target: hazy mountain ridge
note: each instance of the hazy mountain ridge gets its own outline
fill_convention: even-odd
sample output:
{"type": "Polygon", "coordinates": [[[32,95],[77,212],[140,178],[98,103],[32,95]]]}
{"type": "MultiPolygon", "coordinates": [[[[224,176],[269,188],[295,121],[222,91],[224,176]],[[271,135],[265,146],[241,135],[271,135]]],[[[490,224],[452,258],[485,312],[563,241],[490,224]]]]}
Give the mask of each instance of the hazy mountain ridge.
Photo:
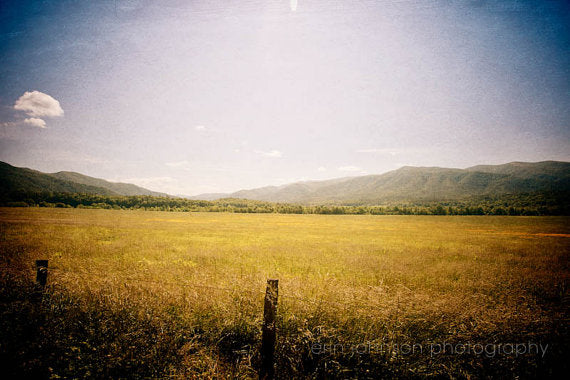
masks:
{"type": "MultiPolygon", "coordinates": [[[[407,166],[383,174],[341,178],[319,181],[310,181],[238,191],[230,194],[222,193],[213,193],[187,197],[191,199],[212,200],[226,198],[246,199],[272,202],[295,203],[308,205],[329,204],[348,204],[375,205],[393,202],[423,202],[464,200],[484,196],[499,196],[535,193],[570,192],[570,162],[545,161],[536,163],[516,162],[500,165],[479,165],[464,169],[432,167],[415,167],[407,166]]],[[[108,195],[135,195],[168,196],[167,194],[156,192],[128,183],[115,183],[73,172],[44,173],[31,169],[15,167],[0,161],[0,191],[3,196],[16,192],[39,192],[78,193],[108,195]]]]}
{"type": "MultiPolygon", "coordinates": [[[[536,163],[516,162],[500,165],[481,165],[463,169],[431,167],[405,167],[379,175],[370,175],[321,181],[300,182],[278,186],[272,186],[240,191],[229,194],[220,194],[218,199],[227,197],[276,202],[286,202],[307,204],[330,203],[349,203],[376,204],[394,201],[418,201],[457,200],[480,196],[490,196],[539,192],[570,191],[570,162],[545,161],[536,163]]],[[[191,198],[201,199],[199,195],[191,198]]]]}
{"type": "Polygon", "coordinates": [[[15,167],[4,162],[0,162],[0,193],[4,195],[14,192],[39,192],[78,193],[108,195],[140,195],[167,196],[167,194],[152,191],[132,184],[124,183],[115,183],[73,172],[44,173],[39,171],[26,168],[15,167]]]}
{"type": "Polygon", "coordinates": [[[125,195],[127,196],[134,195],[169,196],[165,193],[152,191],[129,183],[111,182],[105,180],[87,176],[79,173],[62,171],[50,175],[56,178],[81,184],[92,186],[105,188],[119,195],[125,195]]]}

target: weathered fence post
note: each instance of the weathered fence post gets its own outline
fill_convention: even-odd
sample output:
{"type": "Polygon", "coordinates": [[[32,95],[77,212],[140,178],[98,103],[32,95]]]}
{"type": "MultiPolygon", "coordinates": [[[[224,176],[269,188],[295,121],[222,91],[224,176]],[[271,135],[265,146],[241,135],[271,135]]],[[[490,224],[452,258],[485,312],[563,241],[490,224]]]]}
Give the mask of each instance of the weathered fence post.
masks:
{"type": "Polygon", "coordinates": [[[273,379],[275,374],[274,361],[274,357],[276,338],[276,312],[278,297],[278,279],[269,279],[268,278],[264,303],[264,320],[262,330],[261,363],[261,367],[259,375],[259,379],[268,380],[273,379]]]}
{"type": "Polygon", "coordinates": [[[37,275],[36,276],[36,282],[42,290],[45,288],[47,282],[48,268],[48,260],[36,260],[37,275]]]}

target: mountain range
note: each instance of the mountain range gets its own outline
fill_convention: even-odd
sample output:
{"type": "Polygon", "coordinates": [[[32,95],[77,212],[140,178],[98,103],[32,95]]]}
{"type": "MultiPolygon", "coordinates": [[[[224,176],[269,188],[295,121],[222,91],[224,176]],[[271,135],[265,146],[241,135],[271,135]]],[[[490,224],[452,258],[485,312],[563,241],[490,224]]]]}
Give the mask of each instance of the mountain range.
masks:
{"type": "MultiPolygon", "coordinates": [[[[471,199],[475,197],[488,196],[498,197],[506,195],[537,193],[570,193],[570,162],[544,161],[535,163],[521,162],[513,162],[501,165],[481,165],[463,169],[432,167],[415,167],[407,166],[383,174],[341,178],[328,180],[299,182],[280,186],[271,186],[229,193],[203,194],[187,198],[191,199],[212,200],[227,198],[232,198],[313,205],[322,204],[353,204],[372,205],[393,202],[424,202],[471,199]]],[[[168,196],[168,194],[152,191],[132,184],[111,182],[73,172],[44,173],[31,169],[15,167],[0,161],[0,198],[5,199],[10,198],[9,194],[27,192],[79,193],[109,195],[135,195],[168,196]]]]}
{"type": "Polygon", "coordinates": [[[388,202],[460,200],[483,196],[496,196],[529,193],[552,192],[570,192],[570,162],[544,161],[535,163],[521,162],[513,162],[501,165],[481,165],[463,169],[431,167],[415,167],[407,166],[379,175],[369,175],[318,181],[299,182],[280,186],[270,186],[226,194],[202,194],[191,198],[213,200],[223,198],[238,198],[276,202],[284,202],[308,204],[324,204],[328,203],[349,204],[380,204],[388,202]]]}

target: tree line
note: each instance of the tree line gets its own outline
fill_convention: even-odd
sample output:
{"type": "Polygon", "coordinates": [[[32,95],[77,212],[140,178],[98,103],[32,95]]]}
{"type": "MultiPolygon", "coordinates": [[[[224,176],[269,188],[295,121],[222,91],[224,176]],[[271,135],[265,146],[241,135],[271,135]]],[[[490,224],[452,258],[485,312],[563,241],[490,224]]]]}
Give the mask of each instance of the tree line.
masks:
{"type": "Polygon", "coordinates": [[[563,193],[509,195],[498,197],[486,197],[458,201],[391,203],[379,205],[365,205],[358,201],[346,204],[303,205],[297,204],[269,202],[231,198],[212,201],[197,200],[175,197],[137,196],[114,196],[73,193],[31,192],[16,192],[2,196],[0,206],[23,207],[86,208],[109,209],[193,212],[269,213],[297,214],[366,215],[530,215],[570,215],[569,194],[563,193]]]}

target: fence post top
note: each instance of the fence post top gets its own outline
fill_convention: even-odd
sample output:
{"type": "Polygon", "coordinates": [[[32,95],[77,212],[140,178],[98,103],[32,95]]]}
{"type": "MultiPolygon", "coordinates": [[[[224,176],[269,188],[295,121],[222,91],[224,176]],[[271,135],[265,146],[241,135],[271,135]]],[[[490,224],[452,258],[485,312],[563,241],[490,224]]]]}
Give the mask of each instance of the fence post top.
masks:
{"type": "Polygon", "coordinates": [[[36,266],[39,267],[48,267],[48,260],[36,260],[36,266]]]}

